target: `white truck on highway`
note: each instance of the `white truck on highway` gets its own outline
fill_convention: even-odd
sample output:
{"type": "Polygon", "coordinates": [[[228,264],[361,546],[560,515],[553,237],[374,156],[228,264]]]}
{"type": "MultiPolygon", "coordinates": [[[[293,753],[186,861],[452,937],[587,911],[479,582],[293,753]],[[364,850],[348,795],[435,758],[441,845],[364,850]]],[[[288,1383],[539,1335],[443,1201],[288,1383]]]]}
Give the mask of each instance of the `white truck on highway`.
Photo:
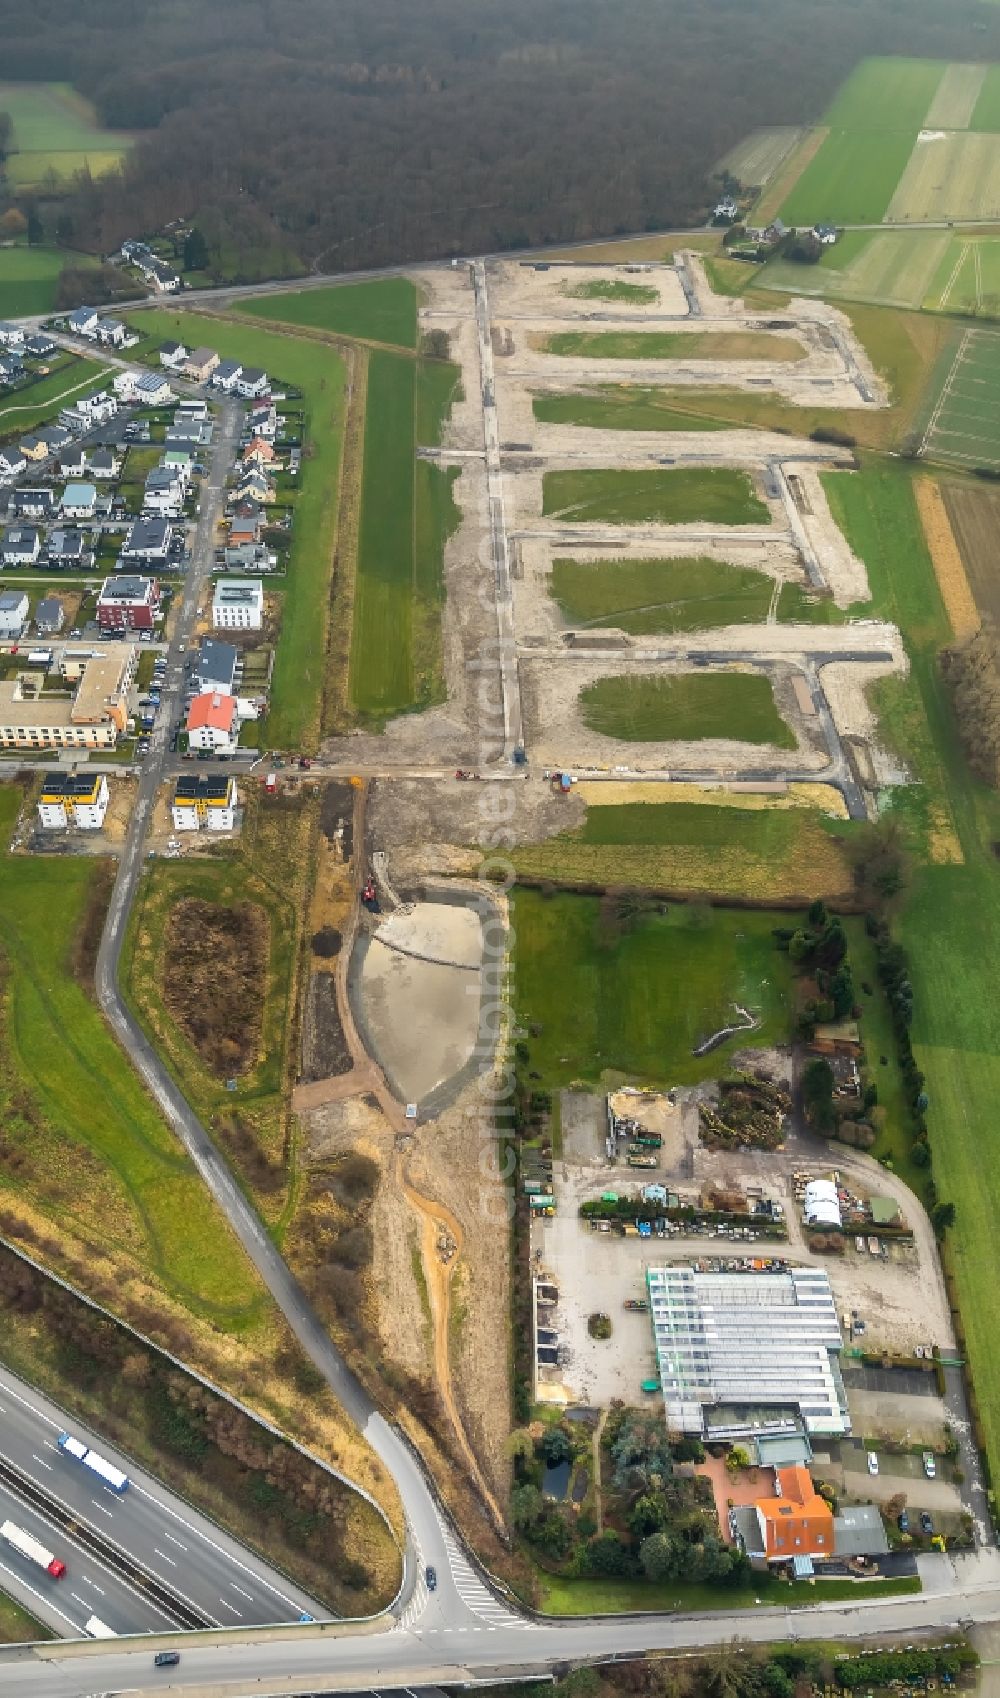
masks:
{"type": "Polygon", "coordinates": [[[129,1481],[128,1476],[115,1467],[104,1458],[67,1432],[61,1432],[57,1439],[58,1446],[65,1454],[73,1458],[89,1469],[117,1493],[121,1495],[128,1489],[129,1481]]]}
{"type": "Polygon", "coordinates": [[[66,1565],[30,1534],[8,1519],[0,1525],[0,1537],[23,1556],[45,1569],[54,1578],[61,1578],[66,1572],[66,1565]]]}
{"type": "Polygon", "coordinates": [[[105,1639],[118,1636],[116,1632],[106,1624],[96,1615],[92,1615],[84,1625],[84,1632],[92,1637],[105,1639]]]}

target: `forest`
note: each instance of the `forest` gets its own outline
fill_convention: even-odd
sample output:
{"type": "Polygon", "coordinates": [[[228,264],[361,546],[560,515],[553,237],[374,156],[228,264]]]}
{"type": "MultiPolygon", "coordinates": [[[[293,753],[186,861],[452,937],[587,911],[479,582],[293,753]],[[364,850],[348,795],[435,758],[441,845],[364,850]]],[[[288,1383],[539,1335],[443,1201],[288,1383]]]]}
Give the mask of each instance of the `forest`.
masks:
{"type": "Polygon", "coordinates": [[[0,0],[4,78],[65,80],[94,102],[103,125],[137,136],[122,170],[95,182],[83,177],[59,213],[61,239],[96,254],[176,218],[196,218],[213,243],[239,257],[264,248],[282,256],[281,268],[335,270],[701,222],[710,203],[712,165],[755,126],[813,122],[850,68],[865,54],[898,52],[954,59],[1000,59],[1000,8],[964,0],[677,0],[316,0],[73,0],[39,0],[31,7],[0,0]]]}

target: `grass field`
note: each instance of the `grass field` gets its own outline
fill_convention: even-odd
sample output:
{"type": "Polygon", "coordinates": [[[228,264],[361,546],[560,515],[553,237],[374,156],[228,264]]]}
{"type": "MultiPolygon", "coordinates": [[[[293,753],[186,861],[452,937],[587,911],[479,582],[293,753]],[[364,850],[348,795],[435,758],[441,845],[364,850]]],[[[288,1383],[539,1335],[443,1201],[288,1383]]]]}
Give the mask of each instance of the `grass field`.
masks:
{"type": "Polygon", "coordinates": [[[905,223],[950,219],[991,221],[1000,218],[1000,189],[997,182],[1000,171],[1000,135],[963,131],[926,133],[925,139],[916,139],[910,157],[885,212],[890,221],[905,223]]]}
{"type": "Polygon", "coordinates": [[[327,330],[349,337],[413,349],[417,340],[417,298],[415,285],[407,278],[393,277],[366,282],[276,293],[241,301],[239,310],[269,320],[327,330]]]}
{"type": "Polygon", "coordinates": [[[928,288],[923,304],[930,310],[958,313],[976,317],[1000,318],[1000,236],[963,234],[952,237],[928,288]]]}
{"type": "Polygon", "coordinates": [[[722,422],[684,411],[681,401],[656,388],[622,386],[602,386],[590,391],[553,394],[538,394],[533,397],[533,414],[538,422],[604,429],[687,431],[709,431],[726,428],[722,422]]]}
{"type": "Polygon", "coordinates": [[[356,711],[381,718],[411,707],[414,697],[412,606],[414,594],[415,363],[402,356],[378,352],[370,356],[365,424],[364,468],[351,651],[350,696],[356,711]]]}
{"type": "Polygon", "coordinates": [[[985,64],[965,63],[952,63],[946,68],[923,121],[926,127],[959,130],[969,128],[988,70],[985,64]]]}
{"type": "Polygon", "coordinates": [[[990,65],[987,69],[976,104],[971,117],[970,127],[975,130],[1000,132],[1000,65],[990,65]]]}
{"type": "Polygon", "coordinates": [[[53,1630],[35,1619],[18,1603],[6,1594],[0,1594],[0,1643],[6,1644],[20,1642],[45,1641],[55,1637],[53,1630]]]}
{"type": "Polygon", "coordinates": [[[55,307],[57,277],[65,265],[94,264],[93,258],[50,248],[19,245],[0,249],[0,318],[13,318],[48,313],[55,307]]]}
{"type": "Polygon", "coordinates": [[[608,919],[598,898],[572,894],[546,896],[518,887],[512,894],[516,1015],[519,1026],[540,1029],[530,1041],[531,1064],[551,1090],[580,1081],[594,1086],[606,1070],[661,1084],[688,1083],[716,1075],[727,1046],[698,1059],[690,1050],[730,1020],[734,1000],[760,1013],[762,1024],[749,1041],[762,1045],[785,1040],[790,1015],[791,995],[789,961],[776,950],[770,928],[783,922],[774,913],[671,907],[665,912],[645,913],[619,923],[608,919]]]}
{"type": "Polygon", "coordinates": [[[816,265],[804,265],[780,258],[768,262],[757,275],[758,286],[809,296],[866,301],[893,306],[920,308],[942,269],[948,267],[957,240],[947,231],[846,231],[834,246],[826,249],[816,265]]]}
{"type": "Polygon", "coordinates": [[[93,107],[67,83],[0,83],[0,109],[10,113],[14,125],[13,150],[6,161],[7,178],[17,190],[43,185],[50,171],[63,180],[87,166],[95,177],[119,164],[132,142],[126,134],[101,130],[93,107]]]}
{"type": "Polygon", "coordinates": [[[820,223],[877,223],[882,220],[909,159],[915,139],[915,131],[883,131],[851,130],[833,127],[814,158],[810,161],[782,205],[781,216],[788,225],[820,223]]]}
{"type": "Polygon", "coordinates": [[[916,131],[923,125],[946,68],[944,61],[892,56],[867,58],[861,62],[838,89],[822,120],[828,127],[872,132],[891,130],[916,131]]]}
{"type": "Polygon", "coordinates": [[[797,747],[794,735],[777,710],[770,681],[765,676],[727,672],[717,673],[702,672],[672,676],[617,676],[598,679],[580,693],[581,716],[592,731],[621,740],[647,742],[726,740],[788,748],[797,747]]]}
{"type": "Polygon", "coordinates": [[[1000,332],[971,330],[965,333],[936,400],[924,437],[923,452],[932,459],[964,467],[981,466],[1000,469],[1000,332]]]}
{"type": "MultiPolygon", "coordinates": [[[[98,1010],[71,972],[70,954],[86,913],[100,865],[88,857],[42,859],[0,854],[0,954],[4,963],[3,1011],[4,1039],[0,1086],[6,1155],[0,1183],[79,1231],[108,1237],[156,1276],[168,1292],[224,1330],[240,1330],[255,1322],[264,1292],[190,1162],[148,1098],[98,1010]],[[15,1168],[9,1152],[21,1152],[15,1168]]],[[[0,787],[0,839],[6,844],[22,797],[19,789],[0,787]]]]}
{"type": "Polygon", "coordinates": [[[773,127],[754,131],[720,160],[715,168],[715,174],[727,173],[746,188],[761,187],[766,184],[800,140],[803,131],[793,127],[773,127]]]}
{"type": "Polygon", "coordinates": [[[54,419],[61,408],[76,399],[90,388],[96,388],[100,380],[110,376],[113,369],[100,361],[70,356],[61,359],[58,369],[27,387],[13,392],[11,399],[0,403],[0,440],[31,431],[38,424],[54,419]]]}
{"type": "Polygon", "coordinates": [[[805,358],[805,347],[793,337],[754,331],[732,332],[581,331],[556,333],[544,339],[544,351],[558,356],[593,359],[636,360],[742,360],[797,361],[805,358]]]}
{"type": "Polygon", "coordinates": [[[618,524],[653,522],[676,524],[699,522],[731,525],[768,524],[769,511],[755,493],[748,474],[728,467],[640,470],[589,469],[546,472],[543,476],[543,514],[576,523],[603,521],[618,524]]]}
{"type": "Polygon", "coordinates": [[[655,304],[659,298],[657,289],[651,286],[610,279],[606,280],[594,279],[582,283],[565,285],[560,292],[566,297],[582,299],[591,299],[640,305],[655,304]]]}
{"type": "Polygon", "coordinates": [[[652,1611],[717,1611],[722,1607],[740,1609],[762,1604],[790,1608],[814,1608],[825,1600],[832,1602],[916,1594],[922,1589],[919,1577],[905,1577],[874,1582],[832,1580],[785,1582],[769,1574],[755,1575],[749,1588],[720,1588],[674,1580],[658,1587],[639,1581],[569,1579],[536,1571],[540,1586],[538,1607],[543,1613],[567,1617],[652,1611]]]}
{"type": "Polygon", "coordinates": [[[306,413],[306,433],[313,454],[304,460],[297,500],[286,591],[265,731],[269,748],[311,750],[317,746],[325,669],[330,581],[338,511],[339,475],[343,433],[345,367],[336,349],[262,328],[199,316],[196,327],[188,316],[163,310],[146,310],[132,319],[137,329],[159,340],[169,337],[206,340],[224,356],[263,366],[271,375],[300,389],[306,413]]]}
{"type": "MultiPolygon", "coordinates": [[[[554,559],[549,589],[568,623],[578,628],[609,625],[633,634],[704,629],[740,623],[765,621],[774,595],[774,581],[766,574],[706,557],[681,559],[615,558],[588,562],[566,557],[554,559]]],[[[809,601],[797,584],[782,587],[778,600],[781,616],[788,619],[837,616],[832,603],[809,601]]]]}
{"type": "Polygon", "coordinates": [[[436,446],[441,444],[443,428],[453,403],[458,397],[461,386],[461,368],[451,363],[421,359],[417,366],[416,389],[416,443],[422,446],[436,446]]]}
{"type": "Polygon", "coordinates": [[[831,834],[821,816],[809,809],[762,808],[752,811],[737,807],[670,800],[589,806],[583,827],[513,852],[512,860],[519,874],[573,885],[623,885],[755,901],[810,901],[817,893],[833,900],[850,892],[853,880],[838,838],[831,834]]]}

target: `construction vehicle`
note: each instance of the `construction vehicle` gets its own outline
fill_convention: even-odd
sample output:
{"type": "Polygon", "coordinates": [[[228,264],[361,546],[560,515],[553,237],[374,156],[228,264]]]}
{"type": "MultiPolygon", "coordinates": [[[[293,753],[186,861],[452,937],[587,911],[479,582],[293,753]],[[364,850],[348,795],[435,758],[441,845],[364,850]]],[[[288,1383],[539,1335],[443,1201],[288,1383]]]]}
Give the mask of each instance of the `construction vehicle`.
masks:
{"type": "Polygon", "coordinates": [[[380,908],[374,876],[369,875],[361,894],[362,904],[371,912],[379,912],[380,908]]]}
{"type": "Polygon", "coordinates": [[[643,1312],[648,1312],[649,1308],[649,1303],[648,1299],[643,1299],[629,1298],[624,1300],[623,1306],[626,1311],[643,1312]]]}
{"type": "Polygon", "coordinates": [[[662,1136],[658,1133],[642,1129],[633,1132],[633,1143],[648,1148],[661,1149],[663,1141],[662,1136]]]}
{"type": "Polygon", "coordinates": [[[638,1146],[634,1145],[629,1147],[626,1158],[627,1165],[633,1168],[650,1169],[655,1169],[658,1164],[656,1156],[652,1153],[644,1150],[638,1146]]]}

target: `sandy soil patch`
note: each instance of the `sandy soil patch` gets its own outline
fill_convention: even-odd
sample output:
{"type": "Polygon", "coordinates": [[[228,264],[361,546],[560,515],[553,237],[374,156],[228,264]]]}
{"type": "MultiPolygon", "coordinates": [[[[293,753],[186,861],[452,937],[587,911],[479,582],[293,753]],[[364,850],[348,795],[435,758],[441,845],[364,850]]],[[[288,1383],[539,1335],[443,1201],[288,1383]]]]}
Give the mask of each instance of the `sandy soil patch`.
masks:
{"type": "Polygon", "coordinates": [[[918,511],[931,554],[938,584],[955,639],[960,642],[980,629],[981,620],[939,485],[932,478],[920,477],[914,485],[918,511]]]}
{"type": "Polygon", "coordinates": [[[782,466],[796,508],[797,516],[825,581],[837,605],[842,608],[870,600],[870,589],[865,564],[851,549],[831,514],[825,490],[815,464],[785,459],[782,466]]]}
{"type": "Polygon", "coordinates": [[[927,128],[942,128],[948,130],[967,130],[986,75],[986,64],[964,63],[950,63],[946,67],[924,121],[927,128]]]}
{"type": "Polygon", "coordinates": [[[363,1021],[367,1046],[380,1064],[398,1097],[407,1102],[420,1103],[459,1072],[474,1051],[479,1031],[479,968],[482,958],[482,934],[478,916],[473,910],[444,904],[418,903],[406,914],[392,915],[364,946],[355,1007],[363,1021]]]}
{"type": "Polygon", "coordinates": [[[718,807],[723,806],[750,811],[814,808],[833,818],[848,818],[848,812],[842,794],[832,786],[813,782],[791,782],[784,785],[780,793],[755,791],[751,789],[736,790],[729,783],[703,784],[676,781],[666,785],[658,782],[602,780],[597,782],[584,780],[575,786],[573,793],[590,807],[648,804],[680,803],[718,807]]]}
{"type": "Polygon", "coordinates": [[[866,747],[871,760],[873,781],[880,787],[907,781],[907,775],[901,772],[898,759],[880,744],[878,720],[869,702],[868,691],[875,682],[894,673],[904,677],[908,671],[908,663],[897,633],[889,626],[895,637],[892,662],[834,662],[821,667],[821,682],[841,737],[856,739],[866,747]]]}
{"type": "Polygon", "coordinates": [[[581,321],[636,322],[646,319],[685,319],[690,308],[674,266],[660,256],[645,262],[642,272],[630,271],[624,263],[564,263],[497,261],[489,267],[490,306],[495,321],[502,325],[505,320],[549,317],[581,321]],[[590,284],[618,282],[654,288],[658,299],[648,303],[606,300],[569,295],[566,290],[590,284]]]}

